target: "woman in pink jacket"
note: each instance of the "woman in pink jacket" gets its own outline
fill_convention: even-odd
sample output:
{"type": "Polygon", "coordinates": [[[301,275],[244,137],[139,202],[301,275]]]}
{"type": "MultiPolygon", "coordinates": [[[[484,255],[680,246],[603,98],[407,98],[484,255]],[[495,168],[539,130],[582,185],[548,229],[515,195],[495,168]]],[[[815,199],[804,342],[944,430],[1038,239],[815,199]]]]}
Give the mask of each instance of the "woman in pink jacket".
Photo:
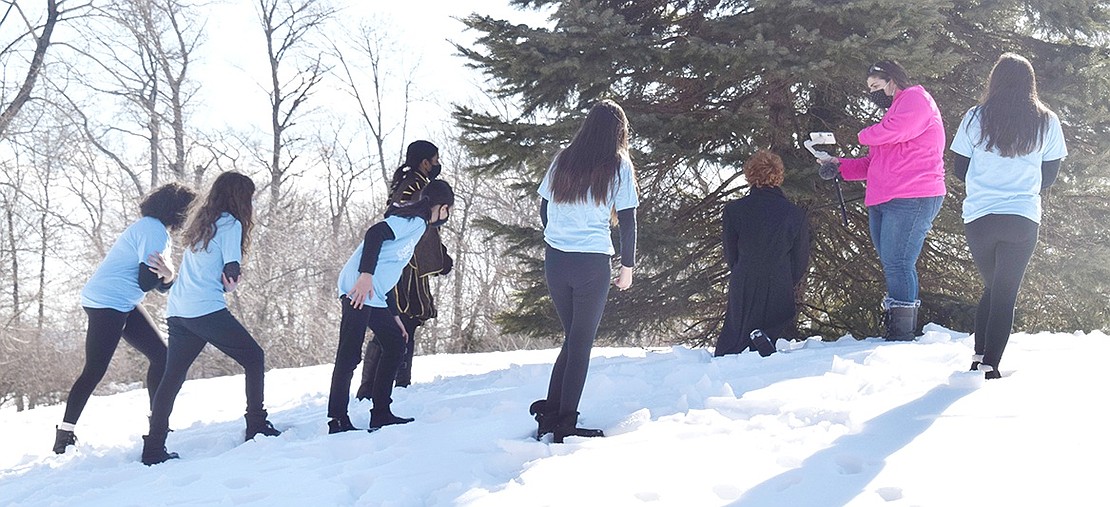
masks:
{"type": "Polygon", "coordinates": [[[859,132],[859,144],[869,146],[867,155],[860,158],[824,159],[822,164],[837,164],[844,180],[866,180],[865,204],[868,208],[870,234],[883,268],[887,289],[883,304],[885,320],[884,339],[895,341],[913,340],[919,306],[916,262],[927,234],[941,206],[945,193],[943,158],[946,140],[940,111],[929,93],[921,86],[912,84],[905,70],[897,62],[885,60],[876,63],[868,69],[867,80],[871,100],[886,111],[880,122],[859,132]]]}

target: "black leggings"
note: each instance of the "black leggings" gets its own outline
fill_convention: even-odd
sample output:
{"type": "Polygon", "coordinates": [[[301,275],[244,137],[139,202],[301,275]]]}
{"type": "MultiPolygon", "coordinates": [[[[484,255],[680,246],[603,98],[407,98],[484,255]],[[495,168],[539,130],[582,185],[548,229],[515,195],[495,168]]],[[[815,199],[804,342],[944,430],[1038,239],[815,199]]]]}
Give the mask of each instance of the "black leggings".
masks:
{"type": "Polygon", "coordinates": [[[189,368],[208,342],[233,359],[245,369],[246,413],[247,417],[266,417],[263,406],[264,390],[264,352],[250,334],[226,308],[197,318],[171,317],[167,319],[169,330],[169,341],[166,370],[152,404],[150,427],[151,435],[168,432],[168,422],[176,397],[186,378],[189,368]]]}
{"type": "Polygon", "coordinates": [[[150,361],[146,381],[149,396],[152,401],[166,366],[167,347],[150,316],[140,304],[129,312],[123,312],[112,309],[83,307],[88,316],[88,323],[84,369],[71,388],[68,398],[63,421],[75,425],[95,388],[104,377],[121,337],[150,361]]]}
{"type": "Polygon", "coordinates": [[[588,370],[591,350],[604,309],[609,289],[611,273],[609,255],[594,253],[570,253],[547,247],[545,258],[545,272],[548,288],[564,331],[565,339],[552,371],[547,397],[548,413],[568,414],[577,412],[588,370]]]}
{"type": "Polygon", "coordinates": [[[974,337],[975,354],[984,356],[982,362],[997,369],[1012,330],[1017,295],[1027,266],[1036,246],[1039,227],[1037,223],[1019,215],[997,215],[991,214],[977,219],[965,225],[966,238],[975,263],[983,279],[985,288],[977,308],[974,337]]]}
{"type": "Polygon", "coordinates": [[[360,309],[353,308],[348,297],[344,296],[339,299],[342,305],[339,339],[329,394],[328,418],[336,418],[346,416],[353,373],[360,361],[367,327],[373,331],[375,340],[381,349],[378,365],[375,371],[371,395],[374,410],[387,410],[392,401],[391,396],[395,376],[404,352],[405,340],[392,314],[386,308],[376,308],[365,305],[360,309]]]}

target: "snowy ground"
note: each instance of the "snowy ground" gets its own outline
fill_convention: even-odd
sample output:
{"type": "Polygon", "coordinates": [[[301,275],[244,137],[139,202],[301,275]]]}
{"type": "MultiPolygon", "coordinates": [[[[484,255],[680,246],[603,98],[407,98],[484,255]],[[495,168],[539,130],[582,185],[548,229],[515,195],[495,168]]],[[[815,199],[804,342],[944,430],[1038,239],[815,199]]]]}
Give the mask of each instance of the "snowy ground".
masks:
{"type": "MultiPolygon", "coordinates": [[[[413,387],[396,390],[394,411],[417,422],[378,431],[327,435],[324,418],[330,365],[267,372],[267,407],[283,436],[242,443],[243,378],[239,376],[187,382],[177,400],[168,447],[183,458],[149,468],[139,463],[141,435],[145,433],[146,393],[141,390],[91,399],[78,427],[79,446],[61,457],[49,452],[63,406],[45,407],[26,412],[0,411],[0,505],[384,505],[565,506],[664,505],[816,506],[1097,505],[1109,496],[1103,457],[1110,454],[1102,361],[1110,355],[1110,341],[1104,333],[1014,335],[1002,366],[1005,378],[984,382],[979,374],[965,372],[972,354],[968,336],[930,325],[920,342],[889,344],[877,339],[778,343],[781,352],[763,360],[756,353],[715,359],[705,350],[596,349],[581,408],[583,425],[604,428],[609,438],[568,440],[563,446],[530,439],[535,423],[526,412],[530,401],[543,397],[555,350],[417,357],[413,387]]],[[[351,401],[351,417],[359,426],[367,425],[369,403],[351,401]]]]}

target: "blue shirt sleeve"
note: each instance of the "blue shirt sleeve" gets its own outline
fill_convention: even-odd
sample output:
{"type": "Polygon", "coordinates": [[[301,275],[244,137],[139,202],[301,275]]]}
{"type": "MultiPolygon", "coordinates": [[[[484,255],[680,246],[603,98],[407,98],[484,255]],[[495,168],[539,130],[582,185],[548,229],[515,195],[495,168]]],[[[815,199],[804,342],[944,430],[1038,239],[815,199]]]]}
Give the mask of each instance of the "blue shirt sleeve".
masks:
{"type": "Polygon", "coordinates": [[[976,108],[971,108],[964,116],[954,136],[950,150],[962,156],[970,158],[974,152],[973,143],[970,137],[969,127],[976,108]]]}
{"type": "Polygon", "coordinates": [[[242,252],[241,253],[242,239],[242,225],[237,219],[233,219],[229,224],[219,227],[217,231],[217,235],[221,236],[219,244],[221,249],[222,260],[224,264],[235,262],[241,262],[242,252]]]}
{"type": "Polygon", "coordinates": [[[151,254],[163,252],[165,250],[169,240],[169,235],[164,225],[156,219],[142,220],[142,227],[137,230],[137,247],[135,252],[138,257],[135,262],[144,263],[151,254]]]}
{"type": "Polygon", "coordinates": [[[554,162],[551,163],[538,189],[538,194],[544,199],[551,201],[553,200],[550,180],[553,167],[554,169],[554,162]]]}
{"type": "Polygon", "coordinates": [[[1053,114],[1050,118],[1042,145],[1042,161],[1060,160],[1067,156],[1068,152],[1066,147],[1061,125],[1057,116],[1053,114]]]}
{"type": "Polygon", "coordinates": [[[613,207],[618,211],[638,207],[639,204],[637,192],[635,186],[635,179],[631,162],[629,159],[622,157],[621,164],[618,173],[618,185],[614,197],[613,207]]]}

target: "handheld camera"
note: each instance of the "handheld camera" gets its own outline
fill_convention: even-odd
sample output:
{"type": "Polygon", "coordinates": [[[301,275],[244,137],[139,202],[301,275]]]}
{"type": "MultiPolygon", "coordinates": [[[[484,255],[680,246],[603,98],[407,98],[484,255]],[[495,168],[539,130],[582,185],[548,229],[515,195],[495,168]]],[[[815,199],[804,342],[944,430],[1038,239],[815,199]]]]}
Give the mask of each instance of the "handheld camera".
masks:
{"type": "Polygon", "coordinates": [[[809,151],[818,159],[830,157],[831,155],[824,151],[819,151],[814,148],[815,145],[832,145],[836,144],[835,135],[831,132],[811,132],[809,140],[804,141],[803,146],[809,151]]]}
{"type": "MultiPolygon", "coordinates": [[[[848,226],[848,219],[845,203],[840,185],[840,176],[838,164],[832,161],[825,163],[821,163],[818,172],[819,176],[825,180],[833,180],[835,185],[843,226],[848,226]]],[[[835,135],[831,132],[811,132],[810,139],[803,142],[804,147],[819,161],[826,159],[831,158],[830,154],[824,151],[816,150],[813,146],[820,145],[836,145],[835,135]]]]}

